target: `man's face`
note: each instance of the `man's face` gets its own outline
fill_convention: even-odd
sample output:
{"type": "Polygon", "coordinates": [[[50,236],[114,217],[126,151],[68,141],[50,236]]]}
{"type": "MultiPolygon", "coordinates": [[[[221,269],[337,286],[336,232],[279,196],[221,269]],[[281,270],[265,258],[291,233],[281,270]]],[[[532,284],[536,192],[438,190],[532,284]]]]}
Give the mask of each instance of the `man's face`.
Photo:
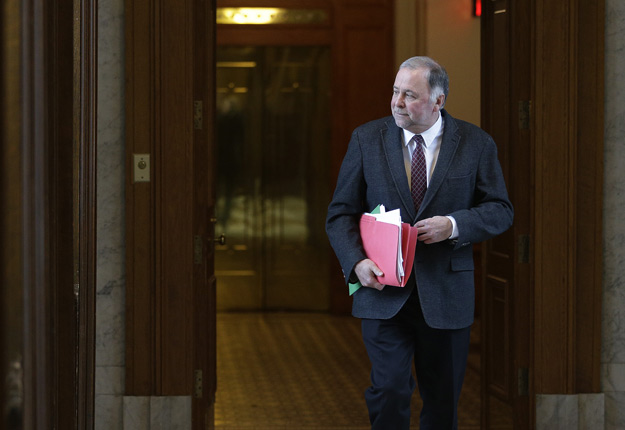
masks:
{"type": "Polygon", "coordinates": [[[403,68],[398,71],[393,88],[393,94],[391,102],[391,110],[397,126],[408,130],[416,134],[420,134],[428,129],[437,121],[444,98],[443,94],[439,97],[434,102],[430,101],[430,91],[428,83],[426,79],[427,70],[422,68],[414,70],[407,68],[403,68]]]}

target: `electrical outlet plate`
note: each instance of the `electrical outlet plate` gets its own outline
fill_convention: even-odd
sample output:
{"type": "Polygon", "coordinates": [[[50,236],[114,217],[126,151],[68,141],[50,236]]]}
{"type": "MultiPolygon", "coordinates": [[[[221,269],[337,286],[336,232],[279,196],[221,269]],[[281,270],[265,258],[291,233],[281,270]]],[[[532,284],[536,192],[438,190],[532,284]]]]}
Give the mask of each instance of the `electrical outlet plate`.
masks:
{"type": "Polygon", "coordinates": [[[140,182],[150,182],[150,154],[133,154],[133,179],[135,183],[140,182]]]}

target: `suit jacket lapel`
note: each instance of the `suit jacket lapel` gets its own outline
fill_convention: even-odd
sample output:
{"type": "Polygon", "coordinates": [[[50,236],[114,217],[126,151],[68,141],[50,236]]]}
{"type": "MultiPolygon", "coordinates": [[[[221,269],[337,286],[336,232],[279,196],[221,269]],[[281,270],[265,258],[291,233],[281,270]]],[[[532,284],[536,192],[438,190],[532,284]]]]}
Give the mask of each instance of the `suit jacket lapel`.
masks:
{"type": "Polygon", "coordinates": [[[441,146],[435,168],[421,206],[419,213],[427,206],[439,189],[447,175],[448,170],[460,140],[457,127],[453,118],[443,110],[442,112],[444,120],[444,130],[443,132],[441,146]]]}
{"type": "Polygon", "coordinates": [[[392,117],[387,123],[387,129],[381,131],[381,136],[386,157],[389,169],[398,193],[404,206],[401,212],[407,214],[407,219],[414,219],[416,212],[413,204],[404,164],[403,151],[402,147],[403,143],[401,135],[402,129],[397,127],[392,117]]]}

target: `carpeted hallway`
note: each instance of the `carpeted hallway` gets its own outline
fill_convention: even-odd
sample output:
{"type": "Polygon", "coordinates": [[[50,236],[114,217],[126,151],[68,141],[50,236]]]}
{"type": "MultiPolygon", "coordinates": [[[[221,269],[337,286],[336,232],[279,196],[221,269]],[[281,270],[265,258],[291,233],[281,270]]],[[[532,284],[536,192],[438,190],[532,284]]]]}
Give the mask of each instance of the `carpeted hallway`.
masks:
{"type": "MultiPolygon", "coordinates": [[[[220,430],[255,429],[260,430],[323,429],[364,430],[370,428],[363,394],[369,383],[369,361],[361,341],[359,320],[351,317],[312,313],[219,313],[217,319],[218,383],[215,410],[215,427],[220,430]]],[[[480,428],[480,381],[476,367],[479,363],[479,355],[471,354],[460,405],[459,429],[464,430],[476,430],[480,428]]],[[[416,393],[413,398],[413,428],[418,428],[419,397],[416,393]]]]}

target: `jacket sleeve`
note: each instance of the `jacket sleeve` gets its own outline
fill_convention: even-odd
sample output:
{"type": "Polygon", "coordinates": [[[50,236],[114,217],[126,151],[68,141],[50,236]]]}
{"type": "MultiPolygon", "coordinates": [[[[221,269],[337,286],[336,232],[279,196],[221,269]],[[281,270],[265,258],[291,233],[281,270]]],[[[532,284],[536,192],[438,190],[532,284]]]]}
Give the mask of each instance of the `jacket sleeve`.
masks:
{"type": "Polygon", "coordinates": [[[505,232],[513,223],[513,208],[509,199],[501,167],[498,160],[496,146],[493,140],[489,136],[480,154],[477,169],[474,192],[472,197],[473,201],[469,209],[457,211],[450,214],[457,222],[459,234],[455,248],[487,240],[505,232]]]}
{"type": "Polygon", "coordinates": [[[326,233],[342,268],[346,282],[348,282],[356,263],[366,258],[360,237],[359,226],[359,220],[364,210],[364,201],[367,187],[363,172],[362,148],[359,142],[357,131],[354,131],[340,169],[333,198],[328,208],[326,223],[326,233]]]}

